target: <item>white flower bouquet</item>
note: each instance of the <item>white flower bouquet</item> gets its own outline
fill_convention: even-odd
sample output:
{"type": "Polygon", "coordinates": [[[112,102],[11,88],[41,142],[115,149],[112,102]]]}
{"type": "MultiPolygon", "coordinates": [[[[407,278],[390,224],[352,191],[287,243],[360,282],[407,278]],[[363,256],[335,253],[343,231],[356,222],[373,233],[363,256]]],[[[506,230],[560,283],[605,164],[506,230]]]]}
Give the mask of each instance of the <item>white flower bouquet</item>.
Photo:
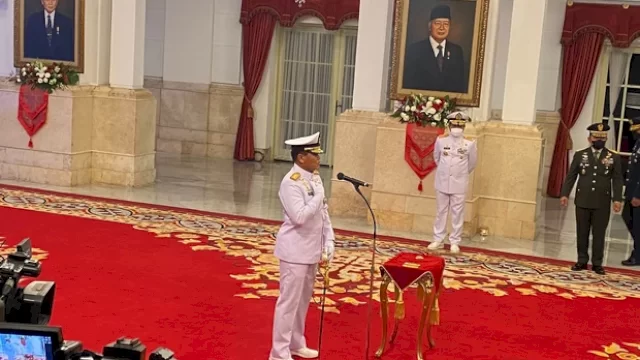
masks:
{"type": "Polygon", "coordinates": [[[48,65],[41,62],[28,63],[21,69],[15,78],[16,83],[26,84],[34,88],[39,88],[49,93],[59,89],[63,89],[70,85],[74,85],[78,83],[79,79],[78,73],[71,69],[68,65],[60,63],[53,63],[48,65]]]}
{"type": "Polygon", "coordinates": [[[446,96],[442,98],[430,96],[429,97],[418,94],[412,94],[401,101],[396,101],[394,105],[394,111],[391,116],[398,119],[402,123],[416,123],[421,126],[447,127],[448,123],[447,116],[455,110],[455,100],[446,96]]]}

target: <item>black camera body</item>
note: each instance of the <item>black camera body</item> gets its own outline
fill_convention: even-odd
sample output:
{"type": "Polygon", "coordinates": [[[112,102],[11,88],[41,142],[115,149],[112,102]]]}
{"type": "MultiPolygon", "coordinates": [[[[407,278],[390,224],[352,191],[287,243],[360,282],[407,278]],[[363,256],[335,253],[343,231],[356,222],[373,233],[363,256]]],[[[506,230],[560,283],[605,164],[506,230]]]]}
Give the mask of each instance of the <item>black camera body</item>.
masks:
{"type": "Polygon", "coordinates": [[[146,352],[146,347],[138,338],[130,338],[122,337],[105,346],[103,350],[103,360],[145,360],[146,352]]]}
{"type": "Polygon", "coordinates": [[[31,259],[32,255],[31,240],[28,238],[21,241],[16,247],[15,252],[0,260],[0,321],[33,324],[48,324],[52,311],[55,288],[55,282],[39,281],[34,281],[23,288],[18,285],[23,276],[35,278],[41,274],[41,263],[37,260],[31,259]]]}

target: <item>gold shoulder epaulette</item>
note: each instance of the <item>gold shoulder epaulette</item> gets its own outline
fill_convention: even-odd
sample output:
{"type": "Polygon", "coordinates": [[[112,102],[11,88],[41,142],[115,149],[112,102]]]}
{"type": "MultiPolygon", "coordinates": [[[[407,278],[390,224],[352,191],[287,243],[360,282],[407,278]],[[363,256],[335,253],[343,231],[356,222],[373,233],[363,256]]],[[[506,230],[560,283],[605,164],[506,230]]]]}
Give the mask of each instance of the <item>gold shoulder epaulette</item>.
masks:
{"type": "Polygon", "coordinates": [[[291,175],[290,179],[296,181],[300,178],[301,174],[297,172],[291,175]]]}

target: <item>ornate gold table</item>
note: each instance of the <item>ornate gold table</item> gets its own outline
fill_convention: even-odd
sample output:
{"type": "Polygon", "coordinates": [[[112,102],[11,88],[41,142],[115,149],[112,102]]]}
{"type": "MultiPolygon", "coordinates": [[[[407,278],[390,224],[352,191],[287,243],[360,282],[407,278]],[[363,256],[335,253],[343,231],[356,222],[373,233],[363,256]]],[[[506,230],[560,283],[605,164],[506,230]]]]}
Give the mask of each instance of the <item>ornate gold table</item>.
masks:
{"type": "Polygon", "coordinates": [[[404,291],[412,285],[416,283],[418,288],[417,295],[422,308],[417,335],[417,360],[423,360],[423,341],[425,330],[430,348],[435,346],[431,333],[431,326],[439,324],[439,313],[438,302],[439,292],[441,288],[445,264],[444,258],[431,255],[408,253],[400,253],[381,266],[382,283],[380,289],[380,294],[382,325],[382,342],[375,355],[378,359],[382,356],[387,342],[388,332],[388,318],[389,308],[388,285],[393,282],[395,295],[395,307],[394,311],[395,323],[393,332],[389,343],[393,343],[397,334],[401,320],[405,318],[404,291]]]}

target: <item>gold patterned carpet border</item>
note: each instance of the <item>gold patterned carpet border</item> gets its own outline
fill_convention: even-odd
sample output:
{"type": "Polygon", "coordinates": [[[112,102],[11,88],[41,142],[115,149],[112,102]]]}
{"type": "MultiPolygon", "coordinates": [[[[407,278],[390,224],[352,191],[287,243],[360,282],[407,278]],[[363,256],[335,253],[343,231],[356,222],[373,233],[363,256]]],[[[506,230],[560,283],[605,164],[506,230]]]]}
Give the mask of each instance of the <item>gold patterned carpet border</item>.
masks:
{"type": "MultiPolygon", "coordinates": [[[[250,266],[238,266],[238,272],[229,276],[241,282],[241,289],[236,296],[248,299],[278,296],[278,261],[272,254],[277,230],[279,226],[257,220],[196,212],[190,212],[186,209],[168,209],[139,204],[131,204],[35,191],[0,187],[0,206],[70,216],[127,224],[138,230],[152,233],[159,238],[172,238],[195,251],[219,251],[227,258],[236,261],[249,262],[250,266]]],[[[640,275],[618,273],[611,270],[605,277],[589,272],[571,272],[567,265],[554,264],[553,261],[523,259],[515,255],[496,255],[475,251],[467,251],[454,256],[447,253],[440,254],[447,260],[444,283],[445,289],[481,291],[497,297],[510,296],[531,296],[550,295],[569,300],[580,298],[598,298],[618,301],[630,298],[640,299],[640,275]]],[[[368,292],[368,272],[370,268],[370,240],[367,236],[336,231],[336,255],[331,267],[331,285],[327,293],[327,311],[339,313],[342,305],[363,305],[362,296],[368,292]]],[[[385,254],[378,257],[379,265],[397,252],[422,252],[427,248],[418,242],[394,240],[380,240],[377,245],[385,254]]],[[[375,286],[379,288],[380,283],[376,281],[375,286]]]]}

